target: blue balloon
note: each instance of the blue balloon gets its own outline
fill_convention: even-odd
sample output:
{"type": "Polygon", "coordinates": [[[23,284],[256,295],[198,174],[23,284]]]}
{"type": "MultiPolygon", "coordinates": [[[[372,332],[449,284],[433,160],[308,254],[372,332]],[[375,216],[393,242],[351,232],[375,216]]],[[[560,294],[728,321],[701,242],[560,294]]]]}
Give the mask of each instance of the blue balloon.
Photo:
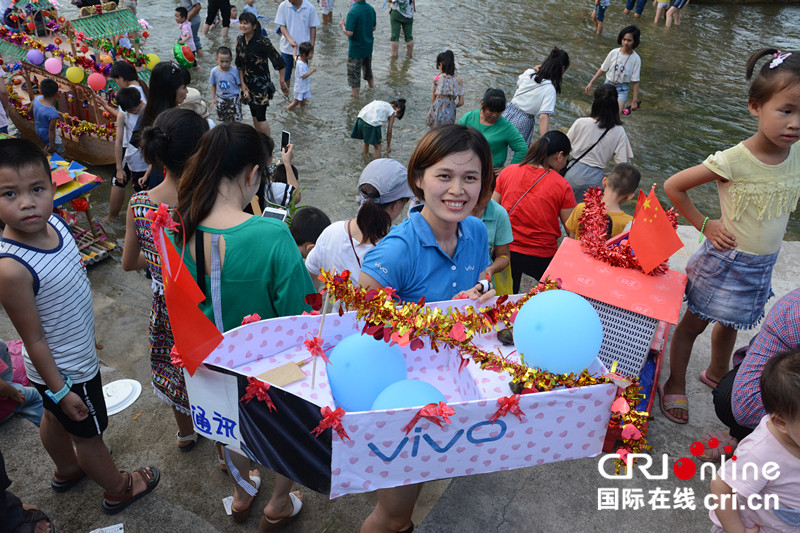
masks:
{"type": "Polygon", "coordinates": [[[385,342],[376,340],[370,335],[353,334],[345,338],[334,347],[329,357],[331,364],[326,366],[328,378],[335,403],[347,411],[369,411],[375,399],[381,391],[394,382],[407,378],[407,368],[403,354],[397,345],[391,346],[385,342]]]}
{"type": "Polygon", "coordinates": [[[522,354],[527,365],[545,370],[555,374],[580,373],[593,362],[600,350],[603,338],[603,329],[599,316],[589,302],[577,294],[564,290],[548,290],[533,297],[522,306],[515,319],[513,334],[516,350],[522,354]]]}
{"type": "Polygon", "coordinates": [[[406,379],[392,384],[385,388],[377,397],[372,406],[372,410],[400,409],[410,407],[422,407],[430,403],[446,402],[445,396],[435,387],[427,382],[411,379],[406,379]]]}

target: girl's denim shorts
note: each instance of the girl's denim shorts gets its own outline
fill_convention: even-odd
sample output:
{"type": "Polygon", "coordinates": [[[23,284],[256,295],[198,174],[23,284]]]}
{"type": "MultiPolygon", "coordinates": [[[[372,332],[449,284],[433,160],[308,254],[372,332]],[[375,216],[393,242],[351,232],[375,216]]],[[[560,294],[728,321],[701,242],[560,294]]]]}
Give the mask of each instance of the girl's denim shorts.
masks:
{"type": "Polygon", "coordinates": [[[778,252],[767,255],[755,255],[736,250],[719,251],[706,239],[703,244],[690,259],[686,267],[688,279],[685,296],[689,310],[703,320],[717,322],[734,329],[751,329],[764,317],[766,301],[774,295],[771,288],[771,280],[773,268],[777,260],[778,252]]]}

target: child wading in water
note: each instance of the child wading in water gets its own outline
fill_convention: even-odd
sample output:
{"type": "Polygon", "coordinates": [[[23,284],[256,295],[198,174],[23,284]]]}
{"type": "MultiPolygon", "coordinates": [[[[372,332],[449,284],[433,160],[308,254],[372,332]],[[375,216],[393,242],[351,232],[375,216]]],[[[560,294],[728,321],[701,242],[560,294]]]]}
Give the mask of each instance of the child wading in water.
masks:
{"type": "Polygon", "coordinates": [[[630,107],[631,111],[635,111],[639,105],[638,95],[641,65],[641,58],[635,51],[640,42],[640,30],[635,26],[627,26],[621,30],[618,36],[618,43],[621,47],[614,49],[610,52],[585,89],[585,94],[591,94],[593,84],[602,74],[606,72],[606,83],[616,86],[620,112],[624,109],[628,96],[629,87],[633,85],[633,90],[630,107]]]}
{"type": "Polygon", "coordinates": [[[296,68],[294,92],[294,99],[287,108],[287,110],[292,110],[299,104],[301,108],[305,108],[306,101],[310,98],[310,76],[316,71],[316,67],[309,68],[309,62],[313,55],[314,48],[310,42],[303,42],[298,46],[299,55],[296,68]]]}
{"type": "Polygon", "coordinates": [[[149,338],[152,381],[156,395],[172,407],[178,428],[177,445],[181,451],[189,451],[195,446],[198,436],[193,427],[188,398],[182,368],[172,365],[171,352],[174,342],[163,291],[163,281],[159,255],[151,232],[151,219],[147,218],[148,213],[157,210],[162,202],[173,208],[177,205],[179,179],[187,159],[196,151],[200,138],[208,129],[208,122],[192,110],[178,108],[165,111],[159,115],[154,124],[143,131],[140,145],[145,158],[150,164],[163,166],[166,170],[164,181],[149,191],[138,192],[132,196],[127,214],[125,242],[122,259],[122,268],[127,271],[148,268],[152,276],[153,298],[150,314],[149,338]]]}
{"type": "Polygon", "coordinates": [[[381,147],[382,139],[381,130],[383,124],[387,124],[387,133],[386,138],[387,142],[386,155],[391,153],[392,130],[395,117],[399,120],[403,118],[406,106],[406,100],[400,99],[390,103],[383,101],[376,100],[362,108],[349,137],[363,140],[362,154],[367,156],[369,149],[369,144],[373,146],[375,159],[381,158],[381,147]]]}
{"type": "Polygon", "coordinates": [[[756,134],[733,147],[709,156],[704,163],[680,172],[667,180],[664,186],[667,195],[683,216],[705,236],[703,244],[687,263],[686,272],[689,278],[685,296],[688,308],[677,327],[671,342],[669,379],[659,387],[662,413],[676,423],[688,423],[688,400],[685,393],[686,372],[695,339],[713,321],[711,361],[699,378],[713,389],[727,372],[738,330],[752,328],[763,318],[766,301],[772,296],[771,283],[772,273],[791,212],[795,210],[800,194],[800,148],[796,143],[800,137],[800,52],[783,53],[773,48],[764,48],[753,54],[747,64],[746,79],[750,79],[757,61],[767,55],[770,59],[762,68],[749,89],[749,111],[759,120],[756,134]],[[713,220],[701,213],[689,198],[687,191],[713,181],[717,182],[721,207],[721,219],[713,220]]]}
{"type": "Polygon", "coordinates": [[[140,468],[131,473],[118,470],[103,440],[108,420],[95,344],[94,317],[90,284],[76,244],[69,227],[63,220],[52,213],[54,192],[48,159],[42,149],[28,139],[0,140],[0,219],[5,225],[0,242],[0,302],[23,341],[26,373],[42,396],[45,411],[40,426],[41,441],[56,466],[51,482],[53,491],[65,492],[87,476],[104,489],[102,508],[107,515],[117,513],[134,501],[151,492],[159,484],[160,474],[156,467],[140,468]]]}
{"type": "Polygon", "coordinates": [[[436,66],[441,72],[434,78],[432,90],[432,104],[426,120],[426,125],[431,127],[443,124],[455,124],[456,108],[464,105],[463,84],[461,78],[455,75],[455,69],[454,54],[450,49],[437,55],[436,66]]]}

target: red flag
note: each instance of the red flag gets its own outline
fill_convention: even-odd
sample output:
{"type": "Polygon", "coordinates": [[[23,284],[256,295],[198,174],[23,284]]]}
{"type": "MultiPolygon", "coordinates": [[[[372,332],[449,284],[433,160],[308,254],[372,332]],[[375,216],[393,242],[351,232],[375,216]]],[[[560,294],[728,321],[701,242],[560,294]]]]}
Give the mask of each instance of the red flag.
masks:
{"type": "Polygon", "coordinates": [[[629,238],[629,245],[634,251],[643,271],[647,274],[664,262],[674,253],[684,246],[677,234],[656,196],[653,189],[637,210],[629,238]]]}
{"type": "Polygon", "coordinates": [[[164,293],[176,348],[188,373],[192,375],[203,361],[223,339],[222,334],[197,306],[206,298],[185,266],[173,244],[163,236],[162,230],[158,229],[162,242],[162,269],[164,284],[164,293]],[[165,250],[167,257],[163,256],[165,250]]]}
{"type": "MultiPolygon", "coordinates": [[[[640,212],[640,210],[646,199],[646,196],[642,190],[639,190],[639,194],[637,199],[637,203],[634,214],[634,217],[638,216],[640,212]]],[[[651,189],[651,193],[653,190],[655,189],[651,189]]]]}

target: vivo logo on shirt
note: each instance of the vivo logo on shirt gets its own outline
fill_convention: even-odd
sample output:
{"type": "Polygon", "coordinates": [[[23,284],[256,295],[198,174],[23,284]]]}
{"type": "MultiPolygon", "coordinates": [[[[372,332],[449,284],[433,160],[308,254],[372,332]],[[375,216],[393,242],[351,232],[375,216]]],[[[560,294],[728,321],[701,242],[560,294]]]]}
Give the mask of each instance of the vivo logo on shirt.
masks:
{"type": "Polygon", "coordinates": [[[374,267],[379,270],[386,274],[388,273],[388,269],[384,268],[381,264],[382,263],[374,263],[374,267]]]}
{"type": "Polygon", "coordinates": [[[470,265],[466,267],[465,268],[466,271],[471,271],[475,270],[475,269],[474,265],[470,265]]]}

